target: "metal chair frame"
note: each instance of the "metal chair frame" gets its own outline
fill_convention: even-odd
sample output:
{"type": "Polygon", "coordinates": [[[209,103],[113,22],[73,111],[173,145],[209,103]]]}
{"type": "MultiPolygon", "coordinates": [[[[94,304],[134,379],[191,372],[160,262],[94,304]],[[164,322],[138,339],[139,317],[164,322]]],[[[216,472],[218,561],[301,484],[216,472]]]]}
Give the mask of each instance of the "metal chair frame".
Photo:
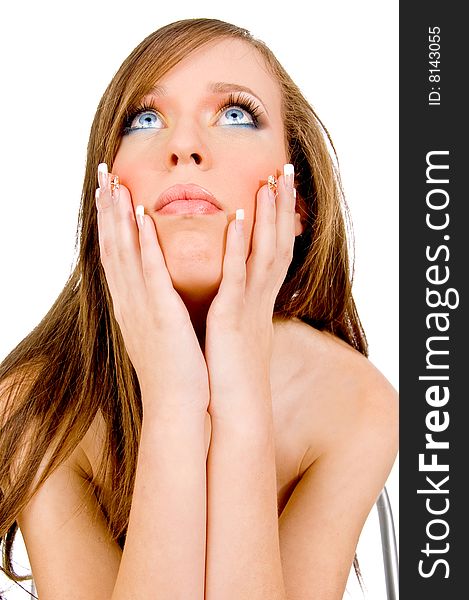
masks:
{"type": "Polygon", "coordinates": [[[376,503],[378,513],[380,529],[386,587],[387,600],[399,600],[399,571],[398,552],[392,511],[386,487],[384,487],[376,503]]]}

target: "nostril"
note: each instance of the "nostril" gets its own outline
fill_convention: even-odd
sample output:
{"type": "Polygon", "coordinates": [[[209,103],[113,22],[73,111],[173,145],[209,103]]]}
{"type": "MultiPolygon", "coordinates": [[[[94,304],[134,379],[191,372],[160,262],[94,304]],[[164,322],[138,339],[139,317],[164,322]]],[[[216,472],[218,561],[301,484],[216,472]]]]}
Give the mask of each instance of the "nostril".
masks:
{"type": "MultiPolygon", "coordinates": [[[[196,165],[200,165],[202,162],[202,156],[197,153],[193,153],[190,155],[190,159],[194,161],[196,165]]],[[[174,152],[171,156],[171,164],[175,166],[179,163],[180,160],[182,160],[182,156],[175,153],[174,152]]]]}

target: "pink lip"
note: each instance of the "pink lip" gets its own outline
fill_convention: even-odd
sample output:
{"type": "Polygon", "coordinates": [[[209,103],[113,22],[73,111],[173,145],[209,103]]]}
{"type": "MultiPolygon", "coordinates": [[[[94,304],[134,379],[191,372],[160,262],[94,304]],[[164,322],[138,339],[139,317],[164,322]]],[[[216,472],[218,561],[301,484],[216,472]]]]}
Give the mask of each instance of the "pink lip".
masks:
{"type": "Polygon", "coordinates": [[[158,198],[155,205],[155,210],[162,214],[213,214],[223,209],[212,194],[200,186],[193,184],[176,184],[163,192],[158,198]]]}

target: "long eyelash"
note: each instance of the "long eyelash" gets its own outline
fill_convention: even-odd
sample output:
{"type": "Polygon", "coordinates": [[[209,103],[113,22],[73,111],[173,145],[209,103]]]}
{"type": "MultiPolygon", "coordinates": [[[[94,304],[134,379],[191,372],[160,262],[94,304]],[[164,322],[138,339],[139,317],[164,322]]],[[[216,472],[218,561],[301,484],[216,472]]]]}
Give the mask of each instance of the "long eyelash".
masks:
{"type": "Polygon", "coordinates": [[[154,106],[149,103],[145,102],[141,102],[137,104],[129,107],[126,112],[127,115],[124,124],[124,134],[132,130],[131,128],[131,124],[137,115],[143,112],[149,111],[158,112],[155,106],[154,106]]]}
{"type": "Polygon", "coordinates": [[[235,94],[231,93],[226,101],[222,102],[217,109],[217,114],[218,114],[231,107],[236,106],[250,113],[253,119],[253,122],[256,127],[258,127],[259,121],[258,117],[262,114],[262,111],[252,98],[243,94],[241,91],[235,94]]]}
{"type": "MultiPolygon", "coordinates": [[[[235,94],[231,92],[226,101],[222,101],[216,110],[217,114],[221,113],[225,110],[233,106],[238,107],[250,113],[253,119],[254,126],[258,127],[259,123],[259,116],[263,114],[263,112],[253,99],[245,95],[241,91],[235,94]]],[[[131,124],[136,116],[143,112],[149,111],[158,112],[157,108],[150,103],[145,102],[141,102],[132,106],[127,109],[127,115],[124,125],[124,134],[131,131],[131,124]]]]}

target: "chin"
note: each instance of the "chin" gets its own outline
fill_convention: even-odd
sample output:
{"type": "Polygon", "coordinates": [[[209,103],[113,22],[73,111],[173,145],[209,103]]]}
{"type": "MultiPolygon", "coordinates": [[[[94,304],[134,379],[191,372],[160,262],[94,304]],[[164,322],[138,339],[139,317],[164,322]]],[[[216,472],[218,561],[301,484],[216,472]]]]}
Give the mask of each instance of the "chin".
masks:
{"type": "Polygon", "coordinates": [[[158,235],[165,260],[174,287],[182,297],[189,297],[202,299],[216,294],[222,279],[222,268],[225,240],[225,230],[219,227],[205,228],[163,230],[159,227],[158,235]]]}
{"type": "Polygon", "coordinates": [[[192,256],[183,261],[179,258],[176,262],[168,258],[166,260],[167,267],[174,287],[183,299],[191,299],[195,301],[213,297],[217,292],[221,282],[222,276],[222,266],[221,261],[206,260],[199,256],[192,256]]]}

